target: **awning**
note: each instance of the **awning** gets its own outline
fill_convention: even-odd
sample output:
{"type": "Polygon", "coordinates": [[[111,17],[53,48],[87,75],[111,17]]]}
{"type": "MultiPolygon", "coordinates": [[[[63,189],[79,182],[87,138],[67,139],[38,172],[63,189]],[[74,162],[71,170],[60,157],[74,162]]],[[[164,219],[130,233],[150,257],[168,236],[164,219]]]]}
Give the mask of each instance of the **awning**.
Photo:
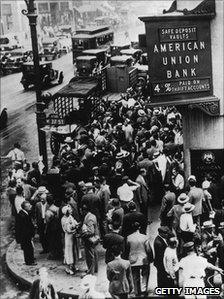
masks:
{"type": "Polygon", "coordinates": [[[89,78],[74,78],[74,81],[72,81],[57,92],[54,96],[54,98],[67,96],[68,97],[86,97],[92,93],[93,92],[94,92],[97,87],[98,83],[95,79],[89,78]]]}

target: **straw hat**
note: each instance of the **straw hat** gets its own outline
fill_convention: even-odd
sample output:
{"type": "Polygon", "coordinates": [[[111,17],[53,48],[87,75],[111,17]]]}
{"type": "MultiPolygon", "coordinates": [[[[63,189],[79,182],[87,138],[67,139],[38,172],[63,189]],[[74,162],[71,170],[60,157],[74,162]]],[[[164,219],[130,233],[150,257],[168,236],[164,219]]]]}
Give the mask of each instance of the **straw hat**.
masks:
{"type": "Polygon", "coordinates": [[[138,110],[138,114],[141,118],[141,116],[145,116],[146,114],[144,110],[143,109],[139,109],[141,110],[138,110]]]}
{"type": "Polygon", "coordinates": [[[183,206],[184,211],[187,213],[189,213],[193,211],[195,207],[196,206],[188,202],[183,206]]]}
{"type": "Polygon", "coordinates": [[[183,204],[187,203],[189,201],[189,197],[184,193],[181,193],[177,199],[178,203],[183,204]]]}
{"type": "Polygon", "coordinates": [[[210,182],[206,180],[206,182],[205,180],[202,184],[202,189],[208,189],[210,186],[210,182]]]}
{"type": "Polygon", "coordinates": [[[117,152],[116,159],[120,159],[128,157],[130,153],[127,151],[122,151],[118,153],[117,152]]]}
{"type": "Polygon", "coordinates": [[[73,141],[71,137],[66,137],[64,141],[66,143],[73,143],[73,141]]]}
{"type": "Polygon", "coordinates": [[[214,228],[215,226],[212,222],[211,220],[207,220],[209,221],[205,221],[203,224],[202,229],[214,228]]]}
{"type": "Polygon", "coordinates": [[[194,175],[190,175],[188,178],[188,182],[189,181],[191,180],[196,182],[196,177],[194,175]]]}

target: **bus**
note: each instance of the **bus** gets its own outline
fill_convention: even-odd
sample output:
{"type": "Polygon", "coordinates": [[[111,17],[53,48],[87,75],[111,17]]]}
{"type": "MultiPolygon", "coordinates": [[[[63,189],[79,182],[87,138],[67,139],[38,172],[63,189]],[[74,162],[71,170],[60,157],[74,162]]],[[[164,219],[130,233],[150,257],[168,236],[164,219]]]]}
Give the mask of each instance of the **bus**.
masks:
{"type": "Polygon", "coordinates": [[[75,35],[72,38],[73,63],[74,65],[77,56],[79,56],[84,50],[93,49],[105,48],[106,47],[113,43],[114,37],[114,32],[108,26],[105,26],[101,27],[94,27],[81,29],[77,30],[75,35]]]}

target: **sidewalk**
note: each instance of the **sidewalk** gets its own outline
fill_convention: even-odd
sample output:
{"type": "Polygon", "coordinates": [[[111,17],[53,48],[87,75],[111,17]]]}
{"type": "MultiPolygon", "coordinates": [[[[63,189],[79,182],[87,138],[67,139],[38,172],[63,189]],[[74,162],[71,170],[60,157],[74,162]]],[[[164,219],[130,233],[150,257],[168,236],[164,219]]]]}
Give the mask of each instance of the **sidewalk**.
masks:
{"type": "MultiPolygon", "coordinates": [[[[85,261],[82,257],[76,264],[80,271],[73,276],[68,275],[65,271],[65,265],[63,265],[62,261],[47,260],[47,254],[38,254],[41,250],[41,246],[37,239],[35,242],[35,257],[37,262],[37,266],[27,266],[24,264],[23,253],[18,244],[14,240],[10,245],[7,251],[6,256],[6,262],[8,269],[11,274],[17,281],[23,285],[30,286],[34,280],[38,278],[37,271],[38,269],[43,266],[47,268],[49,273],[49,277],[53,284],[57,292],[65,294],[67,299],[70,295],[80,295],[82,291],[80,288],[81,278],[87,268],[85,261]]],[[[99,266],[99,270],[97,277],[96,290],[103,293],[108,298],[110,298],[110,294],[108,292],[108,281],[106,275],[106,266],[104,258],[105,252],[101,245],[98,245],[99,266]]],[[[149,295],[153,294],[153,291],[156,286],[156,271],[155,267],[151,264],[151,270],[148,289],[149,289],[149,295]]],[[[158,223],[154,223],[150,225],[150,231],[148,227],[148,233],[151,243],[154,238],[158,227],[158,223]]]]}

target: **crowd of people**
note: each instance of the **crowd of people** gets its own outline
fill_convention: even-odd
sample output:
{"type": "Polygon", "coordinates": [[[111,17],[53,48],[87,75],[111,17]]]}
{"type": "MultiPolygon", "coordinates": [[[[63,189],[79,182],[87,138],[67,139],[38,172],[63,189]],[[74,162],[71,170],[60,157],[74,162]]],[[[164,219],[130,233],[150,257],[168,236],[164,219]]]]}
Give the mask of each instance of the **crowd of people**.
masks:
{"type": "Polygon", "coordinates": [[[85,274],[94,275],[98,272],[97,252],[100,245],[105,248],[106,275],[109,281],[109,292],[113,298],[127,298],[130,293],[137,295],[146,294],[150,281],[150,266],[153,262],[157,270],[157,287],[192,286],[199,287],[209,283],[207,278],[212,276],[217,277],[219,272],[223,283],[224,257],[224,178],[215,178],[206,173],[202,185],[193,174],[186,179],[184,173],[182,125],[181,115],[175,107],[151,108],[141,95],[138,90],[131,89],[117,102],[102,100],[97,116],[75,136],[66,137],[57,156],[53,157],[52,176],[47,175],[39,163],[33,162],[31,170],[18,143],[7,157],[12,159],[13,169],[9,174],[9,180],[7,192],[15,220],[15,236],[24,253],[24,257],[26,265],[35,265],[35,260],[32,240],[37,231],[43,254],[48,254],[49,259],[64,259],[65,269],[69,275],[75,275],[79,271],[76,264],[82,255],[81,248],[84,247],[87,270],[85,274]],[[152,211],[161,204],[159,219],[160,223],[157,235],[152,245],[149,238],[151,233],[152,219],[152,211]]]}

